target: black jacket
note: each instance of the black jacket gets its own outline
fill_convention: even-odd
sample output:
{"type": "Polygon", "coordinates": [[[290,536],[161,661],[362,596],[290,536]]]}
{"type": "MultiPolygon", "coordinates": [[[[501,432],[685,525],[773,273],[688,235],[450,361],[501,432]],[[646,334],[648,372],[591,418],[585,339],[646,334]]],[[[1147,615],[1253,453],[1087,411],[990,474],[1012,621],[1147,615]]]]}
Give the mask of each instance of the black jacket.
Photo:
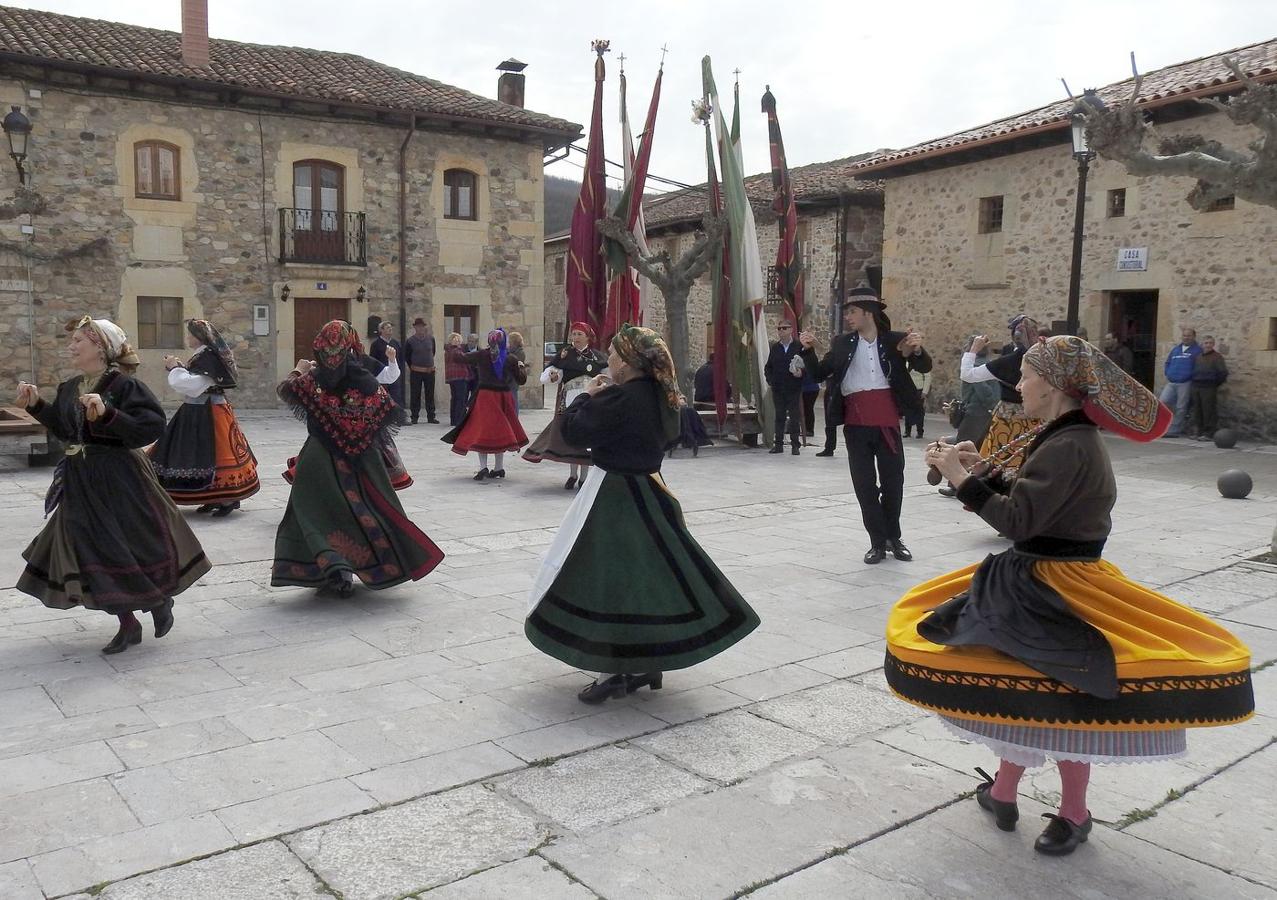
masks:
{"type": "MultiPolygon", "coordinates": [[[[879,363],[887,379],[899,412],[918,411],[923,409],[921,397],[910,376],[910,371],[929,372],[932,368],[932,361],[925,349],[906,359],[896,347],[908,336],[904,332],[890,331],[878,335],[879,363]]],[[[859,334],[854,332],[838,336],[824,357],[818,359],[814,349],[803,350],[803,359],[816,380],[829,379],[834,393],[839,392],[842,380],[860,344],[859,334]]],[[[826,425],[841,425],[843,420],[843,403],[830,403],[827,409],[826,425]]]]}
{"type": "Polygon", "coordinates": [[[647,474],[659,471],[669,437],[666,432],[663,411],[665,401],[659,384],[652,378],[637,378],[607,388],[592,395],[582,392],[565,411],[562,432],[567,443],[578,448],[590,448],[593,463],[606,471],[627,474],[647,474]]]}
{"type": "Polygon", "coordinates": [[[764,368],[764,375],[768,384],[774,391],[782,393],[796,393],[801,391],[803,380],[802,375],[795,376],[791,374],[789,368],[792,359],[802,354],[802,346],[797,339],[791,341],[787,352],[780,342],[772,343],[767,361],[764,368]]]}

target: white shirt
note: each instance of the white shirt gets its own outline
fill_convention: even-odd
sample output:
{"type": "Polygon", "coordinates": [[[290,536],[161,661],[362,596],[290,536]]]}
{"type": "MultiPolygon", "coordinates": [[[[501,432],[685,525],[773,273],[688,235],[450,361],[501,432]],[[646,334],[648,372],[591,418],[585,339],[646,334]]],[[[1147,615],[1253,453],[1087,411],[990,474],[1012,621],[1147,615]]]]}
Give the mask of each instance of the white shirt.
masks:
{"type": "Polygon", "coordinates": [[[176,366],[168,372],[167,380],[171,388],[184,396],[192,399],[198,397],[214,385],[214,380],[206,375],[192,373],[182,366],[176,366]]]}
{"type": "Polygon", "coordinates": [[[376,377],[377,382],[383,385],[387,385],[395,383],[399,379],[401,372],[400,368],[396,360],[386,364],[376,377]]]}
{"type": "Polygon", "coordinates": [[[973,352],[965,352],[962,357],[960,375],[962,381],[968,383],[978,383],[999,380],[988,369],[986,364],[976,365],[977,354],[973,352]]]}
{"type": "Polygon", "coordinates": [[[855,353],[841,382],[841,393],[847,395],[857,392],[882,389],[889,389],[890,385],[882,370],[879,358],[878,341],[868,342],[862,338],[859,342],[855,353]]]}

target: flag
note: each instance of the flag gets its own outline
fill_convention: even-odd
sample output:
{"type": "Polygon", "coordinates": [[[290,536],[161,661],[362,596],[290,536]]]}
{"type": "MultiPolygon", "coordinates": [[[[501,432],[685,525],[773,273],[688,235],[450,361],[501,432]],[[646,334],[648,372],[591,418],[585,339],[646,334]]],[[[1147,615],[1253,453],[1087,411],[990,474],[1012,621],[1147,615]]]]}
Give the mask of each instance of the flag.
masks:
{"type": "Polygon", "coordinates": [[[735,343],[745,349],[744,358],[737,356],[736,387],[741,394],[751,396],[763,427],[762,441],[769,446],[772,439],[770,424],[772,417],[768,402],[769,394],[763,372],[769,350],[765,321],[762,314],[765,297],[760,254],[753,214],[745,191],[739,133],[739,91],[733,118],[733,128],[729,131],[723,115],[712,73],[710,57],[702,59],[703,92],[708,96],[718,141],[723,197],[729,231],[730,283],[735,343]]]}
{"type": "MultiPolygon", "coordinates": [[[[663,71],[663,67],[658,72],[636,157],[628,117],[625,76],[623,70],[620,75],[621,97],[621,118],[623,137],[623,160],[625,187],[616,207],[615,216],[625,221],[641,253],[647,255],[646,228],[642,210],[642,202],[651,152],[663,71]]],[[[621,325],[627,322],[641,325],[644,309],[643,297],[645,281],[629,263],[624,247],[618,242],[609,239],[605,243],[611,277],[608,294],[608,314],[604,331],[599,334],[604,347],[621,325]]]]}
{"type": "Polygon", "coordinates": [[[778,290],[784,302],[784,317],[792,322],[796,333],[801,328],[804,311],[804,277],[795,200],[789,175],[778,118],[775,98],[768,85],[762,99],[762,111],[767,115],[771,161],[773,192],[773,211],[778,218],[779,242],[775,266],[778,290]]]}
{"type": "Polygon", "coordinates": [[[583,184],[572,216],[565,290],[567,299],[567,322],[584,321],[591,325],[597,334],[601,334],[606,311],[607,293],[606,261],[602,253],[602,242],[595,222],[607,214],[607,205],[602,120],[602,100],[605,69],[602,55],[607,49],[607,41],[595,41],[591,47],[597,55],[594,72],[595,85],[583,184]]]}
{"type": "MultiPolygon", "coordinates": [[[[713,380],[713,397],[718,425],[721,431],[726,419],[729,396],[729,381],[736,378],[735,374],[740,367],[738,358],[745,348],[734,338],[734,320],[730,292],[730,259],[729,248],[730,236],[728,228],[724,227],[718,246],[712,252],[710,265],[711,279],[711,320],[714,339],[713,380]]],[[[709,210],[713,216],[722,217],[723,203],[717,175],[711,131],[708,117],[704,119],[707,166],[707,182],[709,189],[709,210]]]]}

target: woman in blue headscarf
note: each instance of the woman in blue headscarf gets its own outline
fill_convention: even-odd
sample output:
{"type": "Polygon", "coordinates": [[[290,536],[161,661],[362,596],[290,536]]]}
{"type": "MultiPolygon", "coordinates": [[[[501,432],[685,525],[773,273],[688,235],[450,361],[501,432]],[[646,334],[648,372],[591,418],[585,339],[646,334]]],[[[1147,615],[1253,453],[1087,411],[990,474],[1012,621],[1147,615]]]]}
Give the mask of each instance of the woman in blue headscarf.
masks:
{"type": "Polygon", "coordinates": [[[480,469],[473,478],[477,481],[504,478],[503,456],[505,452],[516,452],[528,443],[528,438],[520,423],[514,401],[514,391],[526,381],[526,366],[508,355],[506,334],[503,329],[493,329],[487,336],[488,347],[464,354],[462,359],[466,364],[476,366],[478,373],[478,389],[474,400],[461,423],[443,436],[442,440],[453,445],[453,452],[464,455],[473,450],[479,454],[480,469]],[[489,453],[495,454],[494,466],[489,468],[489,453]]]}

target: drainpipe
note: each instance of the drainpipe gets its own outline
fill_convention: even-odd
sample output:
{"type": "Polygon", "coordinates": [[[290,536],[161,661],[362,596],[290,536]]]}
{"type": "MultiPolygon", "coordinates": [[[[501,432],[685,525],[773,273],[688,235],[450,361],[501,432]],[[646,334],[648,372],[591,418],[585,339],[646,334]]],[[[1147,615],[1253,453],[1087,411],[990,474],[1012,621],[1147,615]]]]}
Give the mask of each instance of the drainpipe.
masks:
{"type": "Polygon", "coordinates": [[[408,146],[415,134],[416,126],[416,117],[415,112],[411,117],[410,127],[399,149],[399,197],[398,208],[399,230],[399,326],[398,331],[401,341],[406,341],[407,316],[406,305],[406,211],[407,173],[406,154],[408,146]]]}

